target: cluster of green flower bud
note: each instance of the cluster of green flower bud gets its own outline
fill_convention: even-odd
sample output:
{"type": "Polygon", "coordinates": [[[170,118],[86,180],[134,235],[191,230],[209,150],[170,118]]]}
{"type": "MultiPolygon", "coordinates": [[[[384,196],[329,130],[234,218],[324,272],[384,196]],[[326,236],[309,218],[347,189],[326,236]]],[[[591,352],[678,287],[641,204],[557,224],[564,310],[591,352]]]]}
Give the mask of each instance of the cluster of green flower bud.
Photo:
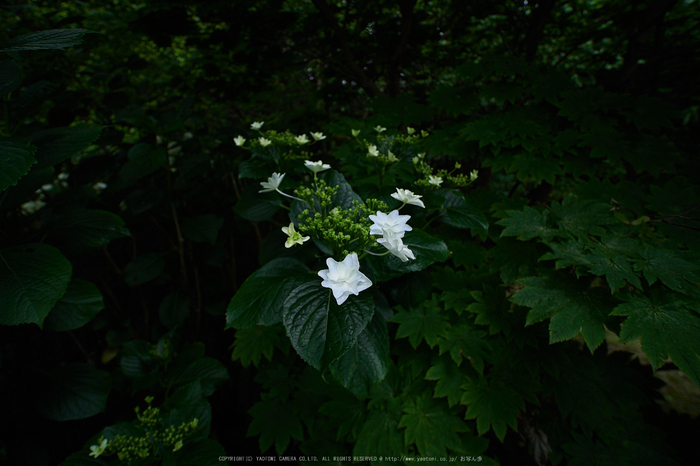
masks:
{"type": "Polygon", "coordinates": [[[338,191],[339,187],[329,187],[327,183],[322,179],[318,179],[313,182],[312,187],[304,186],[300,186],[294,190],[295,195],[309,206],[313,208],[318,204],[323,212],[332,204],[332,198],[338,191]]]}
{"type": "Polygon", "coordinates": [[[157,431],[153,432],[154,441],[159,442],[166,448],[176,451],[180,450],[184,445],[183,440],[192,433],[198,425],[198,419],[194,418],[193,420],[187,423],[184,422],[177,427],[171,426],[161,431],[157,431]]]}

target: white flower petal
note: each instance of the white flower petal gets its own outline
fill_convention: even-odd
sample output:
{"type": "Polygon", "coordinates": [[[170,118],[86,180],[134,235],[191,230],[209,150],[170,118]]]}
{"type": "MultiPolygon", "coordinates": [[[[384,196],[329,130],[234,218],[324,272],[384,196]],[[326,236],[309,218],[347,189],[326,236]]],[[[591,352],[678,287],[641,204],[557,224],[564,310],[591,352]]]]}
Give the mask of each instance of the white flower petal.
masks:
{"type": "Polygon", "coordinates": [[[261,186],[265,189],[260,190],[259,193],[267,192],[276,191],[281,183],[283,178],[284,178],[285,174],[273,173],[271,177],[268,178],[267,182],[260,182],[261,186]]]}
{"type": "Polygon", "coordinates": [[[423,202],[419,199],[423,196],[415,194],[409,190],[405,190],[398,187],[396,193],[391,194],[391,198],[392,197],[404,203],[414,205],[425,208],[423,202]]]}
{"type": "Polygon", "coordinates": [[[318,272],[318,276],[323,279],[321,286],[331,289],[338,305],[342,305],[351,294],[357,295],[362,291],[370,287],[372,283],[366,276],[359,271],[359,260],[356,253],[352,253],[347,255],[343,261],[338,262],[331,258],[326,259],[326,263],[329,268],[318,272]]]}

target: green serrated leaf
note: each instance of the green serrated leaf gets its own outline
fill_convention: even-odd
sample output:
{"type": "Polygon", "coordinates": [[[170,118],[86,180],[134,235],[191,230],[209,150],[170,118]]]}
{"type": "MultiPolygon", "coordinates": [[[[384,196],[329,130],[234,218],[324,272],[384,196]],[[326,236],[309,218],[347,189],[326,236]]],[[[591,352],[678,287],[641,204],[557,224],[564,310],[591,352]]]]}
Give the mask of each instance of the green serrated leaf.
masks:
{"type": "Polygon", "coordinates": [[[16,37],[7,42],[0,48],[0,52],[9,52],[35,50],[62,50],[66,48],[80,44],[84,35],[93,32],[85,29],[55,29],[31,33],[16,37]]]}
{"type": "Polygon", "coordinates": [[[554,201],[551,205],[551,210],[560,220],[557,222],[560,228],[575,236],[582,237],[586,237],[586,235],[602,235],[606,231],[600,225],[606,225],[613,224],[617,222],[608,205],[590,200],[580,200],[574,196],[569,196],[560,204],[554,201]]]}
{"type": "Polygon", "coordinates": [[[231,357],[233,361],[240,360],[243,366],[248,367],[252,362],[257,368],[263,355],[270,362],[275,347],[282,349],[282,340],[280,336],[284,327],[278,326],[263,326],[251,327],[237,330],[234,345],[233,343],[234,350],[231,357]]]}
{"type": "Polygon", "coordinates": [[[612,257],[605,257],[598,254],[598,250],[594,250],[594,254],[589,256],[591,273],[600,276],[605,275],[607,281],[611,289],[611,292],[614,293],[628,282],[641,290],[641,284],[638,277],[634,274],[630,263],[627,258],[620,255],[616,255],[612,257]]]}
{"type": "Polygon", "coordinates": [[[251,185],[246,188],[241,195],[233,210],[236,213],[245,219],[256,222],[268,220],[278,211],[282,204],[278,193],[274,192],[259,193],[260,185],[251,185]]]}
{"type": "Polygon", "coordinates": [[[37,147],[25,143],[17,139],[8,139],[4,138],[0,140],[0,193],[11,186],[15,186],[20,178],[28,173],[32,165],[36,163],[34,156],[37,147]]]}
{"type": "Polygon", "coordinates": [[[486,332],[472,328],[466,324],[461,324],[449,327],[441,337],[438,344],[440,349],[440,355],[448,351],[454,363],[459,366],[463,359],[467,359],[473,366],[479,374],[482,374],[484,369],[484,358],[488,356],[486,352],[491,348],[486,338],[486,332]]]}
{"type": "Polygon", "coordinates": [[[485,216],[465,199],[461,196],[450,191],[446,193],[444,203],[441,212],[441,217],[442,221],[452,226],[459,228],[466,228],[478,231],[488,231],[488,222],[485,216]]]}
{"type": "Polygon", "coordinates": [[[459,433],[468,432],[470,428],[460,419],[451,413],[441,404],[434,401],[429,393],[425,393],[420,397],[416,398],[415,402],[403,408],[405,413],[400,422],[399,427],[405,427],[405,441],[406,445],[415,444],[420,456],[446,457],[448,449],[455,451],[463,451],[459,433]]]}
{"type": "Polygon", "coordinates": [[[433,294],[432,299],[409,311],[399,310],[390,320],[390,322],[398,323],[399,327],[396,334],[396,338],[401,338],[408,337],[413,349],[417,347],[423,339],[432,348],[439,342],[439,335],[444,333],[448,327],[447,316],[442,311],[439,301],[439,295],[433,294]]]}
{"type": "Polygon", "coordinates": [[[226,456],[226,452],[222,445],[216,441],[211,439],[205,439],[192,443],[185,441],[184,446],[176,455],[176,464],[179,466],[220,466],[221,462],[220,458],[226,456]]]}
{"type": "Polygon", "coordinates": [[[677,257],[675,253],[669,250],[648,246],[641,252],[642,259],[635,262],[634,269],[638,271],[641,270],[649,285],[653,285],[658,279],[665,285],[675,291],[686,293],[692,287],[696,287],[700,279],[695,273],[700,267],[694,264],[677,257]]]}
{"type": "Polygon", "coordinates": [[[432,91],[428,100],[433,106],[446,112],[454,116],[461,114],[469,114],[473,108],[477,106],[479,102],[477,97],[473,89],[463,86],[457,87],[442,85],[432,91]]]}
{"type": "Polygon", "coordinates": [[[459,403],[469,406],[465,415],[465,419],[476,419],[478,435],[483,435],[491,428],[502,443],[508,426],[517,432],[517,417],[520,412],[525,409],[525,403],[517,392],[505,384],[495,381],[488,382],[484,376],[477,378],[469,378],[466,383],[461,386],[464,392],[459,403]]]}
{"type": "Polygon", "coordinates": [[[84,419],[95,415],[104,411],[108,395],[111,390],[111,377],[106,372],[100,371],[87,364],[69,364],[71,365],[60,366],[54,374],[47,374],[42,396],[38,400],[38,408],[47,418],[58,421],[84,419]]]}
{"type": "Polygon", "coordinates": [[[330,366],[331,374],[345,387],[359,398],[365,398],[369,396],[370,387],[384,379],[391,361],[389,351],[389,338],[386,323],[382,317],[375,313],[371,321],[358,337],[356,343],[342,356],[330,366]]]}
{"type": "Polygon", "coordinates": [[[44,328],[47,330],[60,331],[66,331],[80,328],[91,320],[104,308],[104,304],[102,295],[98,288],[92,283],[88,281],[74,278],[69,284],[65,293],[51,311],[44,322],[44,328]]]}
{"type": "Polygon", "coordinates": [[[406,447],[404,441],[404,437],[399,429],[398,423],[402,416],[403,401],[396,398],[392,398],[388,400],[386,410],[380,411],[373,410],[369,414],[367,420],[364,424],[355,444],[353,451],[353,455],[360,456],[375,456],[380,450],[384,455],[399,456],[406,455],[406,447]]]}
{"type": "Polygon", "coordinates": [[[215,244],[220,230],[224,222],[224,218],[211,214],[202,216],[185,218],[181,219],[180,226],[183,235],[190,240],[197,242],[208,242],[213,245],[215,244]]]}
{"type": "Polygon", "coordinates": [[[57,302],[64,294],[70,282],[72,271],[71,263],[54,247],[43,244],[35,243],[0,250],[0,324],[9,325],[17,325],[25,323],[35,323],[41,327],[46,317],[57,302]]]}
{"type": "Polygon", "coordinates": [[[661,295],[653,300],[643,294],[632,297],[628,302],[615,307],[612,315],[629,316],[622,324],[620,334],[621,341],[628,342],[640,336],[642,349],[648,357],[654,370],[662,366],[669,355],[675,364],[690,377],[696,385],[700,386],[700,341],[698,337],[700,333],[700,317],[686,308],[682,300],[678,299],[680,295],[661,295]]]}
{"type": "Polygon", "coordinates": [[[146,143],[141,143],[132,147],[127,154],[128,160],[121,168],[118,175],[126,187],[133,182],[150,174],[165,166],[167,159],[167,155],[165,150],[146,143]]]}
{"type": "Polygon", "coordinates": [[[553,228],[551,216],[547,210],[537,210],[528,206],[524,206],[523,211],[507,210],[508,217],[500,220],[495,223],[506,227],[502,232],[500,236],[515,236],[519,239],[524,241],[539,237],[546,241],[552,240],[557,235],[557,229],[553,228]]]}
{"type": "Polygon", "coordinates": [[[248,428],[247,437],[260,435],[259,443],[260,451],[265,451],[274,444],[277,454],[282,455],[289,445],[291,438],[302,441],[304,437],[301,421],[294,411],[294,405],[277,398],[269,398],[263,395],[262,401],[255,404],[248,412],[254,418],[248,428]]]}
{"type": "Polygon", "coordinates": [[[282,312],[284,303],[291,291],[307,280],[317,280],[314,276],[305,276],[309,269],[302,262],[291,258],[279,258],[271,261],[249,276],[231,300],[226,311],[227,317],[226,328],[244,328],[259,325],[271,325],[282,321],[282,312]]]}
{"type": "Polygon", "coordinates": [[[76,209],[60,216],[53,222],[48,225],[47,235],[50,240],[67,254],[78,253],[98,248],[107,244],[114,239],[130,237],[130,233],[121,217],[111,212],[93,209],[76,209]]]}
{"type": "Polygon", "coordinates": [[[511,297],[511,301],[523,306],[532,307],[527,317],[527,325],[550,318],[550,344],[570,339],[581,334],[591,352],[600,345],[605,338],[605,329],[604,322],[612,310],[609,293],[600,288],[587,288],[580,282],[562,277],[551,276],[547,277],[529,277],[518,280],[526,287],[511,297]]]}
{"type": "Polygon", "coordinates": [[[31,134],[29,141],[37,147],[36,158],[38,161],[37,168],[41,168],[55,165],[78,153],[93,144],[99,137],[104,127],[81,124],[75,126],[63,128],[55,128],[36,132],[31,134]]]}
{"type": "Polygon", "coordinates": [[[136,286],[146,283],[159,277],[163,272],[165,268],[165,262],[162,254],[156,253],[148,253],[136,257],[125,266],[124,271],[124,280],[128,286],[136,286]]]}
{"type": "Polygon", "coordinates": [[[185,385],[198,380],[201,385],[204,397],[209,396],[213,393],[216,386],[228,380],[229,378],[228,372],[223,364],[215,359],[206,357],[194,361],[189,365],[185,369],[172,384],[185,385]]]}
{"type": "Polygon", "coordinates": [[[332,199],[331,207],[341,206],[344,209],[349,209],[353,207],[353,201],[357,201],[362,204],[363,202],[362,198],[354,192],[352,188],[343,175],[335,170],[328,170],[321,175],[321,179],[322,177],[330,187],[338,187],[338,190],[332,199]]]}
{"type": "Polygon", "coordinates": [[[338,305],[332,295],[330,290],[321,286],[321,280],[319,279],[301,285],[291,291],[283,306],[283,322],[293,346],[299,355],[314,368],[322,370],[345,354],[357,341],[358,337],[369,323],[374,313],[374,303],[370,293],[361,293],[357,296],[350,296],[342,305],[338,305]]]}
{"type": "Polygon", "coordinates": [[[424,269],[436,262],[441,262],[449,259],[449,251],[445,243],[441,240],[428,234],[421,230],[414,230],[406,233],[403,239],[404,244],[414,253],[416,259],[406,262],[402,262],[399,258],[392,255],[381,257],[372,256],[366,259],[368,263],[375,273],[375,279],[378,281],[383,281],[412,272],[416,272],[424,269]]]}
{"type": "Polygon", "coordinates": [[[437,358],[435,362],[426,373],[424,378],[427,380],[437,381],[433,395],[436,398],[447,397],[449,407],[451,407],[459,402],[461,395],[461,386],[465,381],[465,370],[446,357],[437,358]]]}

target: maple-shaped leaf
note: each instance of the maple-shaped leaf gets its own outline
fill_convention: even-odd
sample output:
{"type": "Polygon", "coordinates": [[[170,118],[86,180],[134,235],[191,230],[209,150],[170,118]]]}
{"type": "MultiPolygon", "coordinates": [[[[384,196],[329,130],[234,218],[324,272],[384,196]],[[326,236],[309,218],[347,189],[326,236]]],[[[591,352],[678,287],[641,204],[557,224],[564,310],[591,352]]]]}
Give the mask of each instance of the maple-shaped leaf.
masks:
{"type": "Polygon", "coordinates": [[[423,338],[432,349],[438,342],[438,336],[444,332],[449,324],[447,323],[445,314],[441,312],[441,307],[439,303],[439,295],[433,294],[432,299],[409,311],[401,310],[392,316],[390,322],[398,323],[400,324],[396,334],[396,338],[408,337],[411,344],[415,349],[419,344],[423,338]]]}
{"type": "Polygon", "coordinates": [[[454,363],[459,366],[464,358],[468,359],[472,366],[481,374],[484,368],[484,358],[487,357],[486,351],[490,349],[490,345],[485,338],[487,334],[485,331],[475,329],[466,324],[455,325],[450,327],[441,336],[438,343],[440,350],[440,355],[448,351],[454,363]]]}
{"type": "Polygon", "coordinates": [[[406,454],[406,448],[403,436],[399,429],[399,421],[402,415],[403,400],[396,398],[390,398],[386,404],[386,410],[375,410],[371,411],[358,437],[353,450],[353,455],[358,456],[374,456],[381,451],[383,455],[398,456],[402,456],[406,454]]]}
{"type": "Polygon", "coordinates": [[[609,294],[601,288],[589,288],[585,282],[565,277],[552,275],[548,276],[523,278],[518,281],[526,287],[509,298],[517,304],[532,308],[527,315],[527,325],[550,318],[550,343],[558,342],[571,339],[580,334],[583,338],[591,352],[600,345],[605,338],[605,328],[604,323],[613,308],[609,294]]]}
{"type": "Polygon", "coordinates": [[[448,403],[450,407],[458,403],[461,396],[460,386],[465,382],[465,369],[458,366],[446,357],[440,357],[435,360],[434,365],[428,370],[425,376],[425,380],[437,381],[433,395],[436,398],[447,397],[448,403]]]}
{"type": "Polygon", "coordinates": [[[574,196],[569,196],[563,200],[561,204],[554,202],[551,205],[551,210],[560,219],[557,223],[563,230],[575,236],[584,237],[588,235],[602,235],[606,231],[600,226],[619,222],[610,211],[609,205],[591,200],[581,200],[574,196]]]}
{"type": "Polygon", "coordinates": [[[264,452],[274,444],[277,454],[282,455],[287,448],[291,438],[303,441],[303,432],[301,420],[296,415],[293,410],[293,404],[285,402],[279,398],[272,398],[262,394],[262,400],[254,405],[249,411],[253,418],[247,433],[248,438],[260,434],[259,443],[260,451],[264,452]]]}
{"type": "Polygon", "coordinates": [[[596,249],[590,257],[591,264],[590,269],[590,273],[600,276],[605,275],[607,281],[612,293],[614,293],[628,282],[641,290],[641,283],[638,277],[633,271],[630,263],[627,258],[621,255],[599,255],[600,251],[596,249]]]}
{"type": "Polygon", "coordinates": [[[405,445],[415,444],[420,456],[446,456],[448,448],[454,451],[463,452],[463,447],[458,432],[468,432],[469,428],[459,417],[453,414],[442,404],[435,401],[428,391],[421,396],[416,398],[414,402],[404,407],[404,414],[399,424],[400,428],[405,426],[405,445]]]}
{"type": "Polygon", "coordinates": [[[365,408],[365,402],[351,395],[349,391],[342,391],[334,399],[323,404],[318,410],[318,412],[327,416],[334,420],[338,424],[336,438],[339,441],[349,434],[353,439],[358,437],[360,431],[366,420],[367,416],[365,408]]]}
{"type": "Polygon", "coordinates": [[[508,426],[517,431],[517,421],[516,416],[525,408],[525,404],[521,396],[506,384],[494,379],[489,383],[485,377],[470,378],[462,386],[463,392],[460,403],[468,407],[465,419],[476,419],[478,435],[483,435],[491,428],[502,443],[508,426]]]}
{"type": "Polygon", "coordinates": [[[546,210],[538,210],[528,206],[524,206],[523,211],[511,210],[506,211],[508,217],[500,220],[496,223],[506,227],[501,233],[500,237],[507,236],[515,236],[519,239],[524,241],[539,237],[548,242],[556,236],[558,229],[553,227],[553,222],[551,214],[546,210]]]}
{"type": "Polygon", "coordinates": [[[517,179],[524,182],[534,180],[538,181],[545,180],[551,184],[555,184],[556,176],[564,173],[559,159],[549,158],[543,158],[533,153],[520,153],[511,158],[510,165],[507,171],[509,173],[515,172],[517,179]]]}
{"type": "Polygon", "coordinates": [[[481,325],[488,326],[490,335],[501,333],[507,336],[510,334],[513,325],[522,326],[517,314],[510,312],[512,304],[506,300],[505,294],[501,288],[495,288],[489,285],[483,285],[484,292],[473,292],[472,295],[477,302],[470,304],[467,310],[476,315],[475,323],[481,325]]]}
{"type": "Polygon", "coordinates": [[[257,367],[263,354],[269,362],[272,360],[272,355],[275,347],[276,347],[287,353],[288,349],[288,344],[283,344],[283,340],[281,336],[284,332],[284,328],[280,325],[272,326],[260,326],[243,329],[236,331],[236,339],[233,345],[234,349],[232,356],[233,361],[240,360],[243,366],[247,367],[252,363],[257,367]]]}
{"type": "MultiPolygon", "coordinates": [[[[576,240],[569,240],[562,243],[552,243],[548,245],[552,251],[543,255],[540,260],[552,260],[557,259],[554,266],[558,269],[565,268],[569,266],[582,266],[590,267],[592,264],[591,259],[591,255],[586,253],[586,247],[583,243],[576,240]]],[[[580,267],[576,267],[576,276],[579,277],[588,269],[580,267]]]]}
{"type": "Polygon", "coordinates": [[[642,349],[649,359],[654,370],[662,366],[669,355],[678,367],[689,376],[696,385],[700,386],[700,330],[700,318],[696,313],[689,311],[680,295],[667,293],[654,293],[651,299],[644,295],[637,295],[630,298],[628,302],[620,305],[615,308],[613,315],[628,316],[622,324],[620,332],[620,338],[622,342],[627,342],[640,336],[642,349]]]}
{"type": "Polygon", "coordinates": [[[647,246],[642,252],[642,259],[635,262],[635,270],[641,270],[649,285],[653,285],[657,279],[673,290],[684,293],[688,293],[689,288],[696,287],[700,279],[694,272],[700,269],[698,265],[686,261],[676,256],[672,251],[651,246],[647,246]]]}

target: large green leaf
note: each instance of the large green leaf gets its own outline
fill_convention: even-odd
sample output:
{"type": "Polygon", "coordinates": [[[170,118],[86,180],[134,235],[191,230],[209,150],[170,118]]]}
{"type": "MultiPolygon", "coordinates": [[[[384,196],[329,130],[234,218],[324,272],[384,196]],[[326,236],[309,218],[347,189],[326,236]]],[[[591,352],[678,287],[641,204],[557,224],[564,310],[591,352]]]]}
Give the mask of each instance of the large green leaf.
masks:
{"type": "Polygon", "coordinates": [[[620,335],[621,341],[626,342],[640,337],[642,349],[648,357],[655,371],[664,364],[664,359],[670,356],[676,365],[693,380],[696,385],[700,386],[700,341],[698,337],[700,333],[700,317],[695,313],[688,310],[680,298],[681,294],[663,295],[659,294],[653,301],[643,295],[634,296],[627,302],[616,307],[612,315],[628,316],[622,325],[620,335]]]}
{"type": "Polygon", "coordinates": [[[93,144],[99,137],[103,128],[102,126],[92,126],[81,124],[76,126],[61,128],[56,128],[40,131],[33,133],[29,137],[30,142],[37,147],[36,157],[38,161],[37,168],[41,168],[55,165],[78,153],[93,144]]]}
{"type": "Polygon", "coordinates": [[[300,285],[290,293],[284,304],[283,321],[292,344],[299,355],[312,366],[321,371],[345,354],[356,342],[359,336],[371,320],[374,310],[374,304],[370,293],[361,293],[357,296],[351,296],[339,307],[330,290],[321,286],[321,279],[300,285]]]}
{"type": "Polygon", "coordinates": [[[104,411],[109,393],[112,385],[111,378],[108,373],[96,369],[92,366],[85,364],[69,364],[71,365],[60,366],[54,374],[48,374],[42,389],[43,393],[41,398],[37,400],[39,409],[49,419],[60,421],[83,419],[93,416],[104,411]]]}
{"type": "Polygon", "coordinates": [[[262,399],[249,410],[249,414],[253,417],[248,429],[247,436],[260,435],[259,443],[260,451],[267,451],[274,443],[277,454],[281,455],[287,448],[291,439],[304,440],[303,427],[298,415],[294,411],[294,405],[276,397],[267,396],[263,395],[262,399]]]}
{"type": "Polygon", "coordinates": [[[82,29],[54,29],[31,33],[16,37],[7,42],[0,48],[0,52],[10,52],[34,50],[62,50],[68,47],[80,44],[84,35],[93,31],[82,29]]]}
{"type": "Polygon", "coordinates": [[[408,337],[413,348],[417,348],[421,341],[425,340],[428,345],[432,348],[438,343],[438,337],[446,331],[449,326],[446,313],[442,312],[442,307],[440,304],[438,295],[434,294],[431,300],[427,300],[419,306],[409,311],[400,309],[389,321],[400,324],[396,334],[396,338],[403,338],[408,337]]]}
{"type": "Polygon", "coordinates": [[[165,262],[162,254],[156,253],[148,253],[136,257],[125,266],[124,271],[124,279],[128,286],[136,286],[146,283],[159,277],[163,272],[165,268],[165,262]]]}
{"type": "Polygon", "coordinates": [[[360,398],[366,398],[369,394],[370,387],[384,378],[387,372],[390,363],[389,350],[389,338],[386,323],[381,316],[375,313],[372,319],[359,336],[356,343],[339,359],[330,366],[331,373],[343,386],[347,388],[360,398]]]}
{"type": "Polygon", "coordinates": [[[526,287],[512,296],[511,300],[517,304],[532,307],[527,317],[527,325],[551,318],[549,327],[551,343],[567,340],[581,334],[591,352],[600,345],[605,338],[605,329],[604,322],[612,310],[609,294],[603,288],[587,288],[583,282],[556,276],[530,277],[518,280],[526,287]]]}
{"type": "Polygon", "coordinates": [[[282,196],[275,192],[271,192],[259,193],[260,185],[251,185],[246,188],[241,195],[233,210],[236,213],[245,219],[256,222],[268,220],[278,211],[282,204],[280,197],[282,196]]]}
{"type": "Polygon", "coordinates": [[[353,454],[357,456],[373,456],[380,452],[385,455],[401,456],[406,454],[406,447],[402,433],[399,429],[399,422],[402,417],[403,400],[396,398],[392,398],[387,401],[386,411],[371,411],[366,421],[363,426],[353,450],[353,454]]]}
{"type": "Polygon", "coordinates": [[[34,154],[37,148],[16,139],[0,139],[0,193],[9,187],[16,185],[18,180],[23,176],[29,172],[30,168],[36,161],[34,154]]]}
{"type": "Polygon", "coordinates": [[[44,328],[48,330],[61,331],[73,330],[81,327],[94,318],[104,307],[103,297],[98,288],[92,283],[88,281],[80,279],[73,279],[69,284],[66,292],[56,304],[49,314],[44,322],[44,328]]]}
{"type": "Polygon", "coordinates": [[[464,391],[460,403],[468,406],[467,412],[465,416],[466,419],[476,419],[478,434],[482,435],[491,428],[502,443],[506,433],[508,425],[517,431],[517,415],[526,408],[522,397],[512,388],[504,383],[494,380],[489,383],[485,377],[470,378],[461,386],[464,391]]]}
{"type": "Polygon", "coordinates": [[[21,83],[24,76],[21,67],[13,60],[7,60],[0,63],[0,97],[2,97],[18,88],[21,83]]]}
{"type": "Polygon", "coordinates": [[[223,364],[217,360],[212,358],[202,358],[192,362],[179,376],[174,383],[184,385],[196,381],[200,381],[204,396],[209,396],[214,392],[215,386],[228,380],[229,376],[227,371],[223,364]]]}
{"type": "Polygon", "coordinates": [[[182,218],[180,222],[180,228],[184,236],[189,239],[196,242],[208,242],[213,245],[217,242],[218,233],[224,222],[224,218],[209,214],[203,216],[182,218]]]}
{"type": "Polygon", "coordinates": [[[519,239],[524,241],[539,237],[546,241],[553,239],[557,232],[557,228],[553,228],[551,214],[546,210],[537,210],[528,206],[524,206],[523,211],[511,210],[506,211],[508,217],[500,220],[495,223],[507,227],[502,231],[501,236],[515,236],[519,239]]]}
{"type": "Polygon", "coordinates": [[[308,268],[298,260],[290,258],[279,258],[270,261],[250,276],[232,298],[227,309],[227,321],[226,328],[244,328],[256,325],[271,325],[282,321],[282,311],[284,303],[290,292],[300,284],[300,280],[304,280],[308,268]]]}
{"type": "Polygon", "coordinates": [[[332,199],[332,207],[339,206],[345,209],[349,209],[353,207],[353,201],[357,201],[363,204],[363,201],[361,197],[355,193],[350,185],[342,174],[334,170],[330,170],[324,173],[320,176],[332,187],[338,187],[338,190],[332,199]]]}
{"type": "Polygon", "coordinates": [[[160,168],[164,166],[167,160],[167,155],[165,150],[146,143],[140,143],[131,148],[127,154],[128,160],[121,168],[119,172],[119,176],[125,184],[131,183],[156,171],[160,168]]]}
{"type": "Polygon", "coordinates": [[[111,240],[130,236],[130,232],[125,226],[124,220],[117,215],[106,211],[91,209],[77,209],[61,216],[48,226],[48,238],[57,246],[67,253],[81,252],[107,245],[111,240]]]}
{"type": "Polygon", "coordinates": [[[380,257],[372,256],[367,258],[368,263],[375,273],[375,277],[377,281],[383,281],[412,272],[416,272],[424,269],[436,262],[441,262],[447,260],[450,255],[449,251],[445,243],[441,240],[421,230],[414,230],[406,233],[403,239],[403,243],[413,252],[416,258],[407,262],[403,262],[397,257],[393,255],[389,255],[380,257]]]}
{"type": "Polygon", "coordinates": [[[72,270],[71,263],[54,247],[37,243],[13,247],[0,250],[0,324],[11,325],[18,325],[24,323],[36,323],[41,327],[46,317],[57,302],[65,292],[70,281],[72,270]]]}
{"type": "Polygon", "coordinates": [[[442,221],[452,226],[459,228],[466,228],[478,231],[486,231],[488,228],[488,222],[485,216],[464,198],[450,191],[446,193],[441,216],[442,221]]]}

